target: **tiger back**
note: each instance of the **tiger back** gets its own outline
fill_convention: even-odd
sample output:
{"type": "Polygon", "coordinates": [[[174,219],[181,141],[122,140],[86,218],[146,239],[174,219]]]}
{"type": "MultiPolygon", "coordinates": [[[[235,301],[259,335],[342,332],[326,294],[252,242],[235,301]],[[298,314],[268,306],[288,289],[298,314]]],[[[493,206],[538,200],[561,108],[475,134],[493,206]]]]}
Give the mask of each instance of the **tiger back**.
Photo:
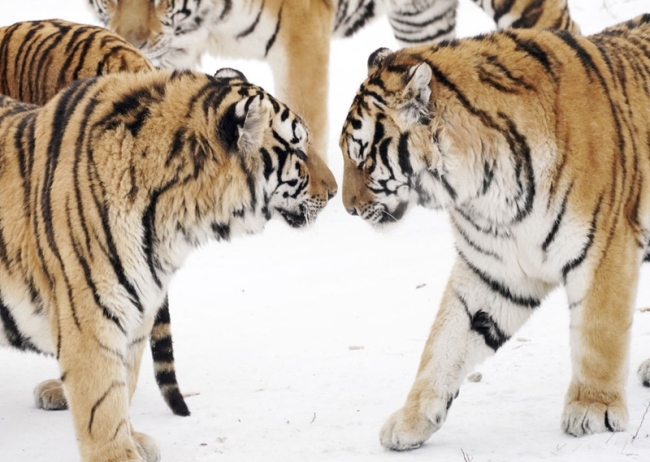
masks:
{"type": "MultiPolygon", "coordinates": [[[[45,104],[59,91],[75,80],[119,72],[139,72],[152,70],[153,66],[142,53],[115,33],[99,27],[60,20],[44,20],[42,21],[21,22],[0,29],[0,93],[21,101],[40,105],[45,104]]],[[[166,403],[176,415],[186,416],[190,413],[178,386],[175,369],[168,303],[164,303],[156,319],[150,338],[156,382],[166,403]]],[[[61,382],[55,379],[42,382],[34,389],[34,399],[37,407],[48,410],[56,410],[68,408],[61,382]]],[[[16,338],[18,347],[21,342],[16,338]]]]}
{"type": "MultiPolygon", "coordinates": [[[[344,158],[343,201],[348,212],[380,228],[402,219],[413,206],[447,210],[458,254],[422,354],[419,369],[404,406],[388,418],[380,431],[381,444],[393,450],[416,449],[442,426],[464,380],[476,365],[499,350],[519,329],[554,288],[564,285],[569,306],[572,373],[561,419],[562,430],[574,436],[625,429],[628,421],[626,394],[627,360],[640,266],[650,256],[650,55],[650,15],[645,15],[585,38],[566,31],[511,30],[396,51],[378,49],[368,58],[368,74],[351,106],[339,140],[344,158]]],[[[650,383],[649,360],[638,371],[643,383],[650,383]]]]}

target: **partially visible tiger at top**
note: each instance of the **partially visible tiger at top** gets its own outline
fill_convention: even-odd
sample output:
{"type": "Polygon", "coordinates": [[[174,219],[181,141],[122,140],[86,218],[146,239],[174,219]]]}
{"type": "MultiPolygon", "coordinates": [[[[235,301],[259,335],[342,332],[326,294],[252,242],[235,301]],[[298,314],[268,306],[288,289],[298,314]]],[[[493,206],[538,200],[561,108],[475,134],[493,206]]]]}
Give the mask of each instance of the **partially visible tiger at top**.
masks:
{"type": "MultiPolygon", "coordinates": [[[[143,50],[156,65],[167,68],[191,68],[197,65],[202,54],[207,51],[214,55],[268,60],[273,73],[276,96],[304,117],[314,133],[315,148],[326,158],[328,73],[330,37],[350,36],[373,18],[386,12],[399,44],[406,46],[452,38],[455,32],[457,0],[87,0],[103,23],[143,50]]],[[[498,28],[518,27],[533,28],[559,28],[577,31],[578,27],[570,18],[566,0],[473,0],[493,18],[498,28]]]]}
{"type": "MultiPolygon", "coordinates": [[[[368,60],[368,76],[353,101],[339,141],[344,157],[343,200],[348,212],[378,226],[400,220],[413,205],[448,211],[458,254],[422,356],[417,376],[403,407],[389,418],[379,433],[382,445],[401,451],[418,447],[441,427],[464,379],[480,361],[493,354],[512,337],[554,288],[563,284],[569,301],[572,374],[562,417],[563,431],[576,436],[607,431],[624,431],[628,421],[625,389],[630,332],[641,263],[650,258],[650,21],[648,14],[585,38],[566,31],[514,30],[397,51],[378,49],[368,60]]],[[[640,367],[639,376],[647,386],[650,382],[650,361],[640,367]]]]}
{"type": "Polygon", "coordinates": [[[135,390],[142,353],[157,314],[166,302],[170,280],[191,251],[211,240],[227,241],[232,237],[262,232],[269,219],[277,216],[296,229],[312,222],[338,190],[333,174],[313,151],[309,127],[283,104],[232,69],[222,69],[214,77],[196,72],[157,70],[144,73],[118,73],[74,82],[43,107],[22,103],[0,95],[0,344],[53,354],[57,358],[83,461],[159,461],[160,455],[153,439],[134,431],[128,417],[129,404],[135,390]]]}
{"type": "Polygon", "coordinates": [[[45,20],[21,22],[0,28],[0,93],[25,102],[42,105],[48,101],[59,91],[75,80],[123,71],[136,72],[154,69],[152,63],[136,48],[120,36],[100,27],[73,23],[61,20],[45,20]]]}
{"type": "MultiPolygon", "coordinates": [[[[154,70],[153,65],[140,51],[117,34],[100,27],[57,20],[21,22],[0,28],[0,93],[23,102],[42,105],[75,80],[119,72],[142,72],[154,70]]],[[[165,400],[174,414],[186,416],[190,413],[177,383],[170,324],[169,306],[165,299],[157,316],[149,339],[153,360],[156,381],[165,400]]],[[[65,409],[67,405],[60,380],[46,380],[34,389],[34,398],[37,407],[49,410],[65,409]]],[[[13,346],[29,350],[30,338],[5,324],[5,334],[13,346]]],[[[0,318],[9,318],[8,309],[0,303],[0,318]]]]}

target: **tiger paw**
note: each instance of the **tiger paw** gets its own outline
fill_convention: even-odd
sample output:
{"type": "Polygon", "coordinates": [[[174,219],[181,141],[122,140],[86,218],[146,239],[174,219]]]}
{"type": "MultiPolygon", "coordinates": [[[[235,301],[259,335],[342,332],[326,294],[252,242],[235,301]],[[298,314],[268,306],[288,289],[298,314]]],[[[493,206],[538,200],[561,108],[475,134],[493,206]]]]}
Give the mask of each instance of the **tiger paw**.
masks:
{"type": "Polygon", "coordinates": [[[46,380],[35,387],[33,394],[36,407],[45,410],[64,410],[68,408],[67,401],[64,393],[62,381],[55,379],[50,380],[46,380]]]}
{"type": "Polygon", "coordinates": [[[392,450],[401,451],[416,449],[422,445],[429,437],[443,425],[447,412],[444,403],[440,406],[432,406],[440,408],[431,412],[432,418],[427,417],[425,414],[408,406],[404,407],[390,416],[383,426],[380,432],[380,441],[382,445],[392,450]]]}
{"type": "Polygon", "coordinates": [[[565,406],[562,418],[562,427],[566,433],[579,437],[590,434],[601,433],[608,431],[615,432],[620,432],[626,429],[628,418],[626,407],[621,401],[608,404],[598,402],[578,401],[570,401],[565,406]]]}
{"type": "Polygon", "coordinates": [[[133,432],[132,436],[135,441],[136,445],[139,455],[143,458],[145,462],[159,462],[161,459],[161,455],[158,447],[154,439],[145,434],[137,432],[133,432]]]}
{"type": "Polygon", "coordinates": [[[639,366],[638,372],[638,376],[642,384],[647,387],[650,387],[650,359],[649,359],[645,361],[639,366]]]}

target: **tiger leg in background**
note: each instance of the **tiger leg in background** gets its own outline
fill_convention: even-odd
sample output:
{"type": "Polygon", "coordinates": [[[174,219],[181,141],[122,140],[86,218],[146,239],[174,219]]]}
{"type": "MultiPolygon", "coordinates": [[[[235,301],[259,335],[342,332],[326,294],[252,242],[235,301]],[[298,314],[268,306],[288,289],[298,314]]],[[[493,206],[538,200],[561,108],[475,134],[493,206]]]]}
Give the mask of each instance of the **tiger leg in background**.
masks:
{"type": "Polygon", "coordinates": [[[610,240],[605,245],[606,234],[601,233],[594,243],[594,247],[605,249],[602,256],[591,257],[594,264],[569,273],[566,278],[566,286],[570,310],[570,335],[572,366],[572,378],[566,398],[562,419],[562,427],[567,433],[577,436],[608,431],[622,431],[626,429],[628,417],[625,395],[630,334],[640,268],[644,250],[639,248],[634,234],[627,225],[619,223],[609,234],[610,240]]]}
{"type": "Polygon", "coordinates": [[[443,425],[452,402],[458,394],[461,383],[477,364],[493,354],[524,324],[549,288],[542,286],[535,291],[539,299],[513,296],[506,290],[497,295],[478,274],[472,270],[464,259],[458,256],[442,299],[441,305],[424,348],[417,374],[404,406],[388,418],[380,432],[381,444],[393,450],[407,450],[417,448],[443,425]]]}
{"type": "Polygon", "coordinates": [[[515,28],[548,29],[564,29],[574,33],[580,33],[580,28],[571,18],[568,6],[567,0],[472,0],[494,19],[498,29],[515,28]]]}
{"type": "Polygon", "coordinates": [[[275,81],[275,91],[277,98],[283,101],[303,118],[312,132],[313,146],[323,160],[327,160],[327,109],[329,54],[331,34],[334,11],[329,2],[317,1],[308,1],[279,10],[279,26],[276,46],[271,46],[267,56],[275,81]]]}

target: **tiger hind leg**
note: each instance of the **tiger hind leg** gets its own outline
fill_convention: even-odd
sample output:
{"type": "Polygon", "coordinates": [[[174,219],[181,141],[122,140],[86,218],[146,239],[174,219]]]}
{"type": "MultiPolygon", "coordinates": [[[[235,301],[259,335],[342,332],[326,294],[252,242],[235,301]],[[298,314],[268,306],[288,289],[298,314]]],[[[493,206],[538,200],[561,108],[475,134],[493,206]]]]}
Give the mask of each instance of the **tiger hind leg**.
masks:
{"type": "Polygon", "coordinates": [[[641,261],[641,254],[635,241],[626,230],[619,228],[613,235],[608,250],[595,266],[589,268],[588,261],[568,274],[566,281],[567,293],[571,308],[570,337],[573,376],[566,397],[562,420],[562,427],[566,433],[576,436],[580,436],[608,431],[617,432],[626,430],[628,418],[625,391],[627,372],[627,360],[634,302],[641,261]]]}
{"type": "Polygon", "coordinates": [[[42,382],[36,386],[33,393],[36,407],[45,410],[64,410],[68,409],[68,406],[61,380],[55,379],[51,379],[42,382]]]}
{"type": "Polygon", "coordinates": [[[641,364],[638,369],[638,376],[642,384],[647,387],[650,387],[650,358],[642,363],[641,364]]]}

